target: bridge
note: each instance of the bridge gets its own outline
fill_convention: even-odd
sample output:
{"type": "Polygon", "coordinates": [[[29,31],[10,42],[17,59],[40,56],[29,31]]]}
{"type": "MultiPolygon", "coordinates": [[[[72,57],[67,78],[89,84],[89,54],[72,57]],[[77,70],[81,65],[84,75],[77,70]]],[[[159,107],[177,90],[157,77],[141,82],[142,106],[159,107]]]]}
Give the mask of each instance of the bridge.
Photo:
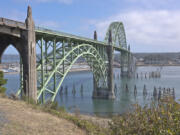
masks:
{"type": "Polygon", "coordinates": [[[94,35],[94,39],[90,39],[61,32],[43,28],[39,27],[35,27],[34,21],[33,20],[31,7],[29,5],[27,12],[27,17],[25,23],[7,19],[3,18],[0,18],[0,60],[2,55],[5,50],[10,44],[14,46],[20,54],[21,60],[21,82],[20,89],[16,95],[26,96],[30,99],[32,99],[35,101],[42,101],[43,103],[49,100],[54,101],[59,90],[64,80],[71,68],[78,58],[83,57],[86,61],[90,67],[93,74],[93,84],[94,82],[93,98],[114,99],[115,97],[114,90],[113,67],[114,51],[117,51],[121,53],[121,76],[129,75],[133,72],[132,67],[132,56],[130,52],[130,46],[127,46],[125,32],[124,27],[122,22],[113,22],[109,27],[106,34],[104,42],[97,41],[97,34],[95,30],[94,35]]]}

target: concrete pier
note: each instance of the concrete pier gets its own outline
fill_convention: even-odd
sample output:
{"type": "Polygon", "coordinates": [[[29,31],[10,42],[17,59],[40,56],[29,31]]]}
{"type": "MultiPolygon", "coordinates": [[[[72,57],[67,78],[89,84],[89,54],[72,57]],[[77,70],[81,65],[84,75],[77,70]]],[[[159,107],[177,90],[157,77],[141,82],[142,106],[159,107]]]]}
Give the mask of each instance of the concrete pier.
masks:
{"type": "Polygon", "coordinates": [[[35,102],[37,99],[37,88],[36,65],[36,46],[35,31],[35,27],[34,22],[32,16],[32,10],[30,6],[28,6],[27,17],[25,22],[27,31],[24,34],[24,40],[23,38],[25,45],[25,52],[24,50],[23,54],[25,57],[24,61],[23,61],[24,71],[23,75],[24,79],[22,80],[24,80],[23,85],[24,83],[24,91],[25,95],[29,97],[29,98],[34,100],[35,102]]]}
{"type": "MultiPolygon", "coordinates": [[[[114,53],[113,55],[114,50],[112,44],[112,34],[110,30],[109,33],[109,37],[108,42],[109,44],[106,49],[108,57],[108,73],[107,84],[108,88],[105,88],[97,87],[96,83],[94,80],[94,85],[93,98],[109,99],[115,99],[114,86],[114,79],[113,75],[114,75],[113,71],[113,67],[114,53]]],[[[94,40],[97,40],[97,34],[98,33],[94,32],[94,40]]]]}
{"type": "Polygon", "coordinates": [[[22,60],[23,68],[23,89],[21,95],[24,96],[25,96],[29,99],[34,100],[36,103],[37,99],[37,91],[36,62],[36,46],[35,31],[35,27],[34,22],[32,16],[32,10],[30,6],[28,6],[27,15],[27,17],[24,23],[2,18],[0,20],[0,34],[1,32],[0,39],[0,60],[3,53],[8,46],[11,45],[15,48],[17,49],[22,60]]]}

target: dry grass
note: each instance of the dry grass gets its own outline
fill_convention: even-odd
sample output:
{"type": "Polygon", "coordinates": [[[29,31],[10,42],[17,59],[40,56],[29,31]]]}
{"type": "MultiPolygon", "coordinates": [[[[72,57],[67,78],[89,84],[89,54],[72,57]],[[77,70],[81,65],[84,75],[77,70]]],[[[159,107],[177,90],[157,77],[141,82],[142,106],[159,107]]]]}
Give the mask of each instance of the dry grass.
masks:
{"type": "Polygon", "coordinates": [[[109,129],[110,127],[109,123],[110,123],[113,121],[109,118],[103,118],[95,116],[87,115],[80,114],[78,115],[74,114],[70,114],[77,117],[82,120],[86,120],[92,122],[94,124],[100,126],[98,127],[109,129]]]}
{"type": "Polygon", "coordinates": [[[4,135],[53,135],[86,135],[85,131],[82,130],[72,123],[64,119],[59,118],[47,113],[43,112],[39,109],[33,109],[33,106],[29,105],[27,105],[27,103],[20,101],[15,101],[0,97],[0,110],[4,115],[5,119],[9,121],[3,125],[0,130],[1,130],[0,133],[4,135]]]}

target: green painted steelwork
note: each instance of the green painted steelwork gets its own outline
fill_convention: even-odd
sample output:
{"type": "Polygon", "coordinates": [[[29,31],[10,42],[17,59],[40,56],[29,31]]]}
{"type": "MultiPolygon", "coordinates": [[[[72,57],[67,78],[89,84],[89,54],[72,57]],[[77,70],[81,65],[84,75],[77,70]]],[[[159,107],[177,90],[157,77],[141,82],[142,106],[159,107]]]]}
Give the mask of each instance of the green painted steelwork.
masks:
{"type": "MultiPolygon", "coordinates": [[[[83,57],[92,70],[96,85],[97,86],[103,88],[107,88],[108,80],[108,73],[107,75],[108,68],[107,63],[108,65],[108,59],[107,48],[109,45],[107,41],[110,29],[112,32],[112,41],[111,45],[113,46],[113,50],[120,51],[123,56],[124,60],[130,52],[128,51],[126,42],[126,38],[123,24],[120,22],[116,22],[111,24],[108,30],[105,38],[105,42],[103,42],[69,34],[38,27],[37,26],[35,30],[36,34],[36,40],[37,44],[36,46],[39,51],[37,55],[37,85],[38,91],[37,100],[42,101],[42,103],[46,103],[45,99],[48,100],[54,101],[59,90],[65,78],[70,70],[72,66],[77,60],[78,58],[83,57]]],[[[18,90],[18,95],[20,92],[18,90]]]]}
{"type": "Polygon", "coordinates": [[[113,32],[112,33],[112,43],[114,46],[122,48],[127,49],[126,35],[125,32],[124,26],[122,22],[114,22],[112,23],[111,23],[107,31],[105,38],[105,42],[108,43],[109,31],[113,32]]]}
{"type": "MultiPolygon", "coordinates": [[[[53,53],[49,53],[51,54],[47,56],[48,58],[48,64],[45,66],[50,66],[47,68],[50,68],[47,73],[47,74],[44,75],[47,77],[43,77],[45,68],[42,65],[42,64],[38,66],[37,71],[42,75],[41,80],[45,80],[44,82],[40,81],[39,77],[38,80],[40,85],[41,84],[40,88],[38,92],[38,99],[40,98],[42,93],[47,92],[52,94],[52,97],[51,99],[53,102],[61,85],[64,79],[71,68],[72,66],[76,61],[79,57],[84,57],[87,61],[92,70],[95,75],[95,78],[97,82],[98,82],[102,77],[104,81],[104,85],[106,85],[107,78],[106,71],[106,67],[104,61],[101,57],[99,53],[97,51],[92,45],[87,44],[73,45],[75,46],[71,48],[68,48],[69,44],[66,44],[66,46],[64,46],[65,43],[63,42],[61,47],[56,48],[56,46],[57,44],[54,39],[53,46],[53,53]],[[53,88],[50,86],[52,83],[53,81],[53,88]],[[51,62],[51,59],[53,59],[53,62],[51,62]],[[56,51],[58,50],[59,52],[56,51]],[[53,63],[52,65],[50,64],[53,63]],[[59,83],[58,81],[59,79],[59,83]]],[[[44,62],[41,61],[45,61],[46,60],[40,59],[41,63],[45,63],[44,62]]],[[[41,39],[41,47],[43,41],[41,39]]]]}
{"type": "MultiPolygon", "coordinates": [[[[108,32],[107,30],[105,41],[106,42],[103,42],[87,38],[83,37],[77,36],[70,34],[62,32],[55,31],[40,27],[36,27],[35,32],[36,30],[36,35],[39,36],[46,35],[48,37],[53,37],[55,36],[61,39],[66,39],[70,40],[74,42],[81,42],[89,44],[95,44],[99,46],[108,46],[108,43],[106,39],[109,39],[107,38],[108,32]]],[[[123,47],[125,46],[125,44],[117,46],[115,43],[116,39],[117,38],[113,38],[113,42],[112,45],[113,45],[115,50],[119,51],[123,51],[128,52],[127,47],[123,47]]],[[[118,32],[115,32],[117,33],[112,35],[122,35],[118,37],[123,37],[124,39],[125,33],[123,25],[121,25],[121,26],[118,30],[118,32]]],[[[110,26],[111,28],[108,29],[109,31],[112,28],[114,28],[115,30],[115,27],[112,27],[114,25],[111,25],[115,23],[112,23],[110,26]]],[[[123,24],[121,23],[120,21],[120,24],[123,24]]],[[[114,32],[113,30],[112,32],[114,32]]],[[[126,42],[126,39],[125,40],[126,42]]]]}

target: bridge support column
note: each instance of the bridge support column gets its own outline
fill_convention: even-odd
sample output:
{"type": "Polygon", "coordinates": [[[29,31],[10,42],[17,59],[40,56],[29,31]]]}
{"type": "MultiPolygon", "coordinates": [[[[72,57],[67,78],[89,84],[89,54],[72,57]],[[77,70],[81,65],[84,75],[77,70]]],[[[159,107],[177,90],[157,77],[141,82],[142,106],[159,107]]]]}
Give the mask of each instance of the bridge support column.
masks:
{"type": "Polygon", "coordinates": [[[126,53],[125,52],[121,52],[121,77],[123,77],[127,76],[127,70],[128,70],[126,66],[127,65],[126,61],[127,62],[126,58],[127,59],[126,53]],[[126,70],[125,71],[125,69],[126,69],[126,70]]]}
{"type": "Polygon", "coordinates": [[[0,65],[2,62],[2,56],[4,52],[4,51],[8,45],[7,44],[6,42],[0,42],[0,48],[1,46],[0,51],[0,65]]]}
{"type": "Polygon", "coordinates": [[[107,46],[108,61],[109,61],[108,64],[109,62],[108,67],[108,99],[115,99],[114,88],[114,82],[113,71],[113,67],[114,53],[113,55],[114,50],[112,45],[110,43],[108,47],[107,46]]]}
{"type": "MultiPolygon", "coordinates": [[[[91,97],[96,98],[98,97],[97,85],[97,81],[95,79],[95,75],[93,73],[93,96],[91,97]]],[[[94,33],[94,40],[97,41],[97,34],[95,30],[94,33]]]]}
{"type": "Polygon", "coordinates": [[[36,46],[35,33],[35,29],[34,22],[32,16],[32,12],[31,7],[28,6],[27,18],[26,19],[25,24],[26,22],[26,27],[27,31],[24,34],[24,36],[23,43],[25,47],[23,53],[23,73],[23,89],[24,87],[23,95],[24,95],[30,99],[35,100],[33,101],[37,102],[37,89],[36,66],[36,46]]]}
{"type": "MultiPolygon", "coordinates": [[[[107,49],[108,59],[108,80],[107,80],[108,82],[107,83],[108,87],[106,88],[99,87],[97,84],[98,84],[96,81],[94,75],[93,78],[94,87],[93,94],[93,98],[102,99],[115,99],[114,89],[114,85],[113,70],[113,63],[114,57],[113,52],[114,50],[112,44],[111,46],[112,42],[112,38],[111,33],[110,31],[109,38],[109,46],[105,49],[107,49]]],[[[97,34],[95,30],[94,35],[94,40],[97,40],[97,34]]]]}

